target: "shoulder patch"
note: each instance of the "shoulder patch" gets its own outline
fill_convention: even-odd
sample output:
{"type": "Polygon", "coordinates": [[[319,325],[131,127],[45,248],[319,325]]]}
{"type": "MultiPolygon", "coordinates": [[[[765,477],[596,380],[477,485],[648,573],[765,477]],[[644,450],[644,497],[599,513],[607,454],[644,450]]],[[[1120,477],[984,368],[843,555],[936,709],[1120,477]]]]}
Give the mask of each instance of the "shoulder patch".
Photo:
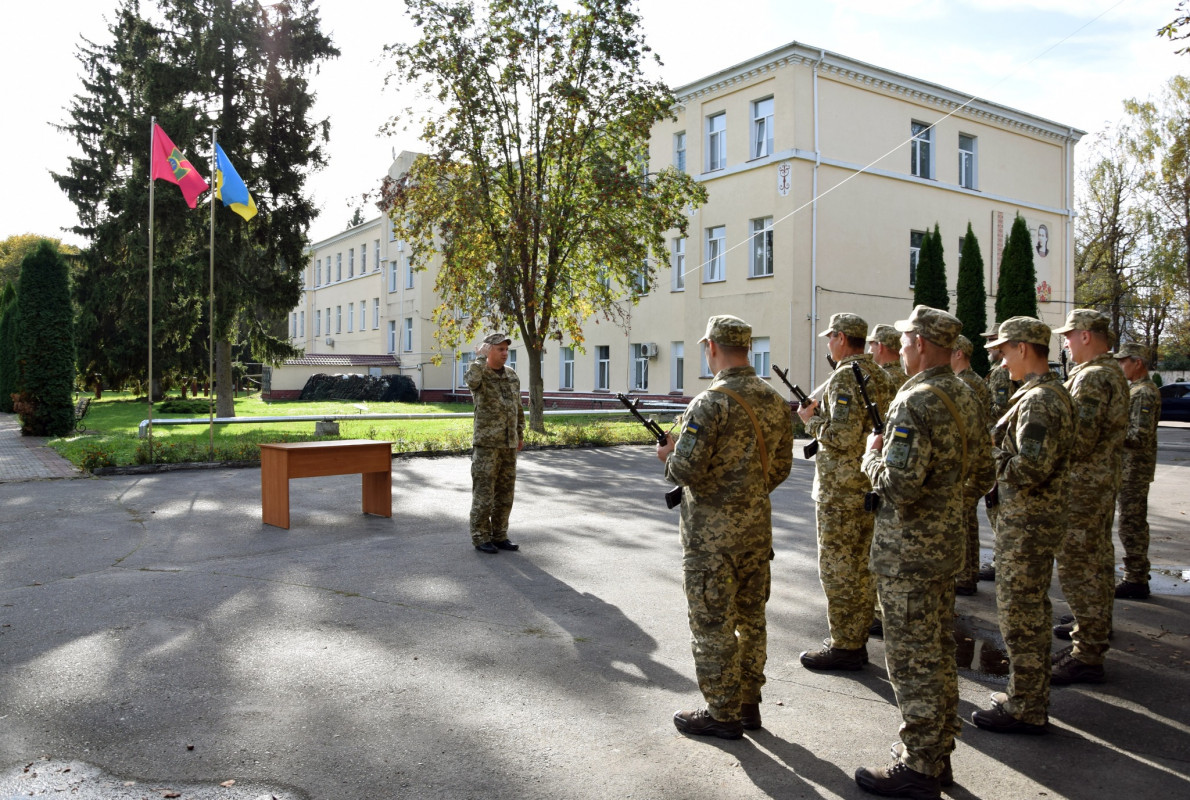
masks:
{"type": "Polygon", "coordinates": [[[675,449],[678,455],[684,457],[688,457],[692,452],[697,442],[697,437],[700,427],[696,422],[688,422],[682,431],[675,449]]]}
{"type": "Polygon", "coordinates": [[[1100,403],[1099,399],[1095,398],[1084,397],[1079,400],[1078,405],[1078,415],[1081,421],[1090,421],[1094,419],[1098,412],[1100,403]]]}
{"type": "Polygon", "coordinates": [[[1042,446],[1048,431],[1042,423],[1032,422],[1025,426],[1022,431],[1021,456],[1034,461],[1040,455],[1042,446]]]}
{"type": "Polygon", "coordinates": [[[889,466],[903,470],[908,465],[911,451],[911,447],[914,434],[913,430],[904,426],[894,426],[892,433],[892,440],[887,446],[886,450],[885,461],[889,466]]]}
{"type": "Polygon", "coordinates": [[[847,421],[849,417],[851,408],[851,398],[849,395],[841,394],[836,398],[832,411],[832,419],[842,422],[847,421]]]}

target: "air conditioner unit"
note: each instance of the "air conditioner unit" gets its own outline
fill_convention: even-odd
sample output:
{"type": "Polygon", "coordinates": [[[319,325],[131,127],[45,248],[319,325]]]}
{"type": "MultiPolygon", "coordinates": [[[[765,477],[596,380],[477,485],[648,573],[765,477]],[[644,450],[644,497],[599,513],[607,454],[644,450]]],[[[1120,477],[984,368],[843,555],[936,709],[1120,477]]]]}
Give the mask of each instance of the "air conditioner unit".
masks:
{"type": "Polygon", "coordinates": [[[325,344],[328,346],[332,346],[334,345],[334,341],[333,337],[329,336],[328,335],[325,339],[325,344]]]}
{"type": "Polygon", "coordinates": [[[658,345],[655,343],[642,343],[641,350],[643,356],[649,358],[656,358],[659,352],[658,345]]]}

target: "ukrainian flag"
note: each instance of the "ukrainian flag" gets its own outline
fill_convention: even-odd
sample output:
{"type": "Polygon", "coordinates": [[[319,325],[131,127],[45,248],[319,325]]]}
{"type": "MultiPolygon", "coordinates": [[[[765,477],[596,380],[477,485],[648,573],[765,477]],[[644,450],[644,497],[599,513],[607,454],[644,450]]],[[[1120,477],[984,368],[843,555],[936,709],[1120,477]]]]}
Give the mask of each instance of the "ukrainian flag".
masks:
{"type": "Polygon", "coordinates": [[[234,167],[223,151],[220,145],[216,144],[215,196],[245,220],[249,220],[257,214],[257,207],[246,186],[234,167]]]}

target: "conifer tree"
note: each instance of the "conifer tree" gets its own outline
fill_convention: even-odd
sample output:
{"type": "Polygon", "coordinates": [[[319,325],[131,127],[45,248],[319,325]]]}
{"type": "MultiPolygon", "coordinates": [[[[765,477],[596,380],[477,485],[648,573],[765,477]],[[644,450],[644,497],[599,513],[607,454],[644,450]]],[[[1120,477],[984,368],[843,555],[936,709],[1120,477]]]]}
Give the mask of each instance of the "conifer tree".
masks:
{"type": "Polygon", "coordinates": [[[1023,217],[1018,214],[1015,218],[1003,251],[1000,267],[995,308],[996,322],[1000,323],[1013,316],[1038,317],[1036,277],[1032,248],[1032,238],[1023,217]]]}
{"type": "Polygon", "coordinates": [[[15,302],[17,294],[12,281],[6,283],[3,291],[0,295],[0,412],[10,413],[14,410],[11,396],[16,390],[16,335],[17,315],[15,302]]]}
{"type": "Polygon", "coordinates": [[[72,394],[75,382],[75,358],[74,329],[68,266],[54,245],[48,241],[44,241],[23,260],[20,279],[21,288],[16,300],[19,317],[16,348],[17,362],[17,390],[32,404],[32,410],[21,414],[22,430],[26,435],[47,436],[63,436],[74,428],[74,419],[72,394]]]}
{"type": "Polygon", "coordinates": [[[933,233],[927,232],[923,238],[915,279],[913,302],[914,306],[924,305],[946,311],[950,310],[944,259],[944,249],[937,223],[933,233]]]}
{"type": "Polygon", "coordinates": [[[980,336],[987,328],[987,304],[982,257],[978,242],[969,221],[963,241],[957,280],[956,315],[963,324],[963,333],[975,344],[971,361],[972,367],[979,375],[986,375],[989,367],[988,355],[980,336]]]}

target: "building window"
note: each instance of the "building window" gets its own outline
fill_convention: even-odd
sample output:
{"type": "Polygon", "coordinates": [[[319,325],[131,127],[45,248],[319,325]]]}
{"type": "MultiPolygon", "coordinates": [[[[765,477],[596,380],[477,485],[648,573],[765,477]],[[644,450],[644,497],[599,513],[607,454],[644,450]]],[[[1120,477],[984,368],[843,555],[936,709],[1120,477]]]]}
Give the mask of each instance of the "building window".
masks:
{"type": "Polygon", "coordinates": [[[355,254],[355,250],[353,246],[348,252],[348,278],[352,278],[354,276],[355,254]]]}
{"type": "Polygon", "coordinates": [[[305,323],[305,311],[303,310],[299,312],[299,325],[298,329],[301,337],[304,338],[306,330],[305,323]]]}
{"type": "Polygon", "coordinates": [[[379,329],[380,323],[380,298],[374,298],[373,303],[373,314],[372,329],[379,329]]]}
{"type": "Polygon", "coordinates": [[[673,291],[683,291],[685,283],[685,251],[686,241],[685,237],[680,237],[672,240],[672,254],[671,261],[672,283],[673,291]]]}
{"type": "Polygon", "coordinates": [[[361,299],[358,306],[358,328],[361,333],[367,329],[367,305],[365,300],[361,299]]]}
{"type": "Polygon", "coordinates": [[[367,273],[367,245],[360,245],[361,275],[367,273]]]}
{"type": "Polygon", "coordinates": [[[762,338],[754,338],[752,341],[751,359],[753,368],[758,376],[764,378],[770,377],[770,341],[768,337],[762,338]]]}
{"type": "Polygon", "coordinates": [[[707,360],[706,347],[705,343],[700,343],[700,377],[707,378],[713,377],[707,360]]]}
{"type": "Polygon", "coordinates": [[[347,312],[346,316],[347,324],[347,332],[353,332],[354,310],[354,304],[350,302],[347,306],[347,312]]]}
{"type": "Polygon", "coordinates": [[[376,239],[374,242],[374,270],[378,272],[381,268],[380,249],[380,240],[376,239]]]}
{"type": "Polygon", "coordinates": [[[510,348],[506,365],[510,368],[515,372],[516,370],[517,354],[516,349],[510,348]]]}
{"type": "Polygon", "coordinates": [[[751,158],[758,158],[771,155],[774,149],[773,130],[773,116],[774,102],[772,98],[752,102],[752,117],[751,158]]]}
{"type": "Polygon", "coordinates": [[[959,183],[963,188],[976,189],[977,166],[976,155],[976,137],[959,134],[959,183]]]}
{"type": "Polygon", "coordinates": [[[573,390],[574,386],[574,347],[562,347],[560,350],[560,377],[559,388],[563,390],[573,390]]]}
{"type": "Polygon", "coordinates": [[[910,238],[910,259],[909,282],[909,288],[914,288],[916,280],[916,271],[920,255],[921,246],[925,233],[923,232],[911,231],[910,238]]]}
{"type": "Polygon", "coordinates": [[[674,166],[680,172],[686,173],[686,133],[683,131],[674,135],[674,166]]]}
{"type": "Polygon", "coordinates": [[[414,273],[411,256],[404,259],[405,263],[405,289],[414,289],[414,273]]]}
{"type": "Polygon", "coordinates": [[[683,391],[684,387],[684,342],[671,342],[671,364],[672,368],[671,383],[672,389],[677,392],[683,391]]]}
{"type": "Polygon", "coordinates": [[[335,333],[337,334],[342,332],[342,305],[335,306],[336,312],[336,318],[335,333]]]}
{"type": "Polygon", "coordinates": [[[297,313],[292,311],[291,316],[291,338],[297,338],[297,313]]]}
{"type": "Polygon", "coordinates": [[[724,169],[726,161],[726,113],[720,113],[707,118],[707,171],[714,171],[724,169]]]}
{"type": "Polygon", "coordinates": [[[917,177],[926,178],[933,178],[932,151],[933,128],[924,123],[912,122],[911,127],[912,138],[911,143],[911,173],[917,177]]]}
{"type": "Polygon", "coordinates": [[[387,353],[395,353],[397,349],[396,332],[396,324],[395,320],[390,320],[388,324],[387,349],[387,353]]]}
{"type": "Polygon", "coordinates": [[[319,286],[322,285],[322,259],[320,258],[316,260],[316,277],[315,286],[319,286]]]}
{"type": "Polygon", "coordinates": [[[314,333],[315,337],[321,336],[322,328],[322,322],[321,311],[315,308],[314,315],[314,333]]]}
{"type": "Polygon", "coordinates": [[[595,389],[600,390],[610,390],[610,346],[596,346],[595,351],[596,356],[595,371],[595,389]]]}
{"type": "Polygon", "coordinates": [[[335,281],[342,281],[342,253],[336,253],[336,274],[335,281]]]}
{"type": "Polygon", "coordinates": [[[325,331],[327,335],[331,335],[331,310],[329,306],[325,310],[325,315],[326,327],[325,331]]]}
{"type": "Polygon", "coordinates": [[[771,217],[750,220],[751,231],[750,264],[749,278],[773,276],[773,221],[771,217]]]}
{"type": "Polygon", "coordinates": [[[633,290],[636,296],[643,296],[647,294],[649,290],[649,278],[647,261],[641,263],[641,265],[633,279],[633,290]]]}
{"type": "Polygon", "coordinates": [[[404,326],[403,349],[406,352],[412,352],[413,320],[410,316],[404,319],[404,326]]]}
{"type": "Polygon", "coordinates": [[[395,259],[389,262],[389,281],[388,292],[396,292],[398,289],[398,263],[395,259]]]}
{"type": "Polygon", "coordinates": [[[717,282],[725,280],[725,226],[718,226],[707,229],[706,246],[706,265],[704,282],[717,282]]]}
{"type": "Polygon", "coordinates": [[[645,345],[641,343],[631,344],[632,360],[631,382],[630,389],[640,391],[648,391],[648,360],[645,345]]]}

